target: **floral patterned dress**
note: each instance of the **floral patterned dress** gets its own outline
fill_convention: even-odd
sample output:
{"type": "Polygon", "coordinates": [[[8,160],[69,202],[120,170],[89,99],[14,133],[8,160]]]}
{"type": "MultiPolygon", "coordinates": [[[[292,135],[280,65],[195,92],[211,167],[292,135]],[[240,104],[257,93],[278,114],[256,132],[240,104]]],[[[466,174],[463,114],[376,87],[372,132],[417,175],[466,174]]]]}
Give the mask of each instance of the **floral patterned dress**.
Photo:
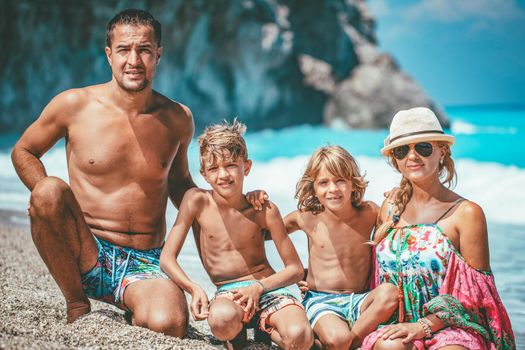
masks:
{"type": "MultiPolygon", "coordinates": [[[[391,228],[387,235],[375,248],[373,288],[384,281],[397,285],[400,293],[399,322],[415,322],[420,318],[432,313],[449,326],[435,333],[431,338],[415,341],[414,345],[419,349],[437,349],[449,345],[460,345],[468,349],[515,349],[515,343],[509,319],[497,292],[492,272],[475,270],[467,264],[437,224],[419,224],[391,228]]],[[[367,350],[372,348],[380,333],[380,329],[367,337],[363,342],[362,349],[367,350]]]]}

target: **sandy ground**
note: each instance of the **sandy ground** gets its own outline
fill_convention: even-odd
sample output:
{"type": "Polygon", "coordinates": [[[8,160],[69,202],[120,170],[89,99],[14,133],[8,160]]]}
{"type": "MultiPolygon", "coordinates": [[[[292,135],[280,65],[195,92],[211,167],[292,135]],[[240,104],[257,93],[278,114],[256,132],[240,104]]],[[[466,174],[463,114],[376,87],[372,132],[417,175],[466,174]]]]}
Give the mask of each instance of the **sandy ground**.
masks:
{"type": "MultiPolygon", "coordinates": [[[[139,349],[220,349],[224,346],[212,337],[207,322],[191,322],[185,339],[180,339],[153,332],[143,328],[128,325],[124,318],[123,312],[112,306],[96,301],[92,301],[92,312],[82,317],[72,324],[65,324],[65,303],[58,288],[38,254],[33,244],[27,224],[27,218],[23,213],[0,211],[0,349],[139,349]]],[[[263,345],[250,341],[246,349],[270,349],[263,345]]]]}

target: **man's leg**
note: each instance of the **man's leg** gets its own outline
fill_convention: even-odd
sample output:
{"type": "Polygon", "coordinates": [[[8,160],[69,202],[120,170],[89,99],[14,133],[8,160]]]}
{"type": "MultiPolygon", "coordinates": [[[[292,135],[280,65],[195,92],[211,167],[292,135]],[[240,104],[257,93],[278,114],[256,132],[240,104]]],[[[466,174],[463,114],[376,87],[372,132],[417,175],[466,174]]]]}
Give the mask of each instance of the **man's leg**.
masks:
{"type": "Polygon", "coordinates": [[[397,296],[398,290],[395,285],[388,283],[383,283],[370,292],[364,301],[361,307],[361,312],[359,316],[351,330],[355,339],[352,343],[351,349],[358,347],[367,335],[376,329],[378,325],[388,321],[398,306],[398,301],[397,296]]]}
{"type": "Polygon", "coordinates": [[[349,328],[348,322],[333,314],[325,314],[315,322],[314,331],[318,337],[322,345],[322,348],[332,350],[336,349],[341,350],[347,350],[352,342],[352,335],[349,328]]]}
{"type": "Polygon", "coordinates": [[[82,315],[90,311],[90,303],[83,290],[81,280],[81,273],[89,271],[96,263],[98,254],[97,245],[90,230],[85,221],[82,211],[69,186],[61,179],[54,177],[47,177],[38,182],[31,194],[29,212],[31,224],[31,234],[36,247],[51,274],[65,297],[67,308],[67,323],[72,322],[82,315]]]}
{"type": "Polygon", "coordinates": [[[138,281],[130,284],[126,289],[124,293],[124,304],[132,311],[132,324],[150,329],[150,330],[181,338],[185,335],[188,324],[188,306],[183,292],[172,280],[158,278],[138,281]]]}
{"type": "Polygon", "coordinates": [[[291,305],[277,311],[270,315],[267,321],[270,326],[274,328],[273,332],[271,334],[272,340],[284,349],[309,349],[313,343],[313,332],[309,322],[303,309],[295,305],[291,305]]]}

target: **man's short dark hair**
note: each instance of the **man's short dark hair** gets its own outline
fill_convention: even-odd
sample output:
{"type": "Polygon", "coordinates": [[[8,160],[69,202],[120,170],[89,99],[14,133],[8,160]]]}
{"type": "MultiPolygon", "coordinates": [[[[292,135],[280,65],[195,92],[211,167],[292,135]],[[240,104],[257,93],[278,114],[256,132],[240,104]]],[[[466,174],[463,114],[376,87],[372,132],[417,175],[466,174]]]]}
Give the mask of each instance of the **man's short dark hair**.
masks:
{"type": "Polygon", "coordinates": [[[114,29],[117,25],[147,25],[152,27],[154,35],[156,42],[159,47],[161,46],[161,24],[154,18],[152,14],[146,11],[137,9],[126,9],[116,14],[110,21],[107,26],[106,37],[106,43],[108,47],[111,47],[111,43],[114,29]]]}

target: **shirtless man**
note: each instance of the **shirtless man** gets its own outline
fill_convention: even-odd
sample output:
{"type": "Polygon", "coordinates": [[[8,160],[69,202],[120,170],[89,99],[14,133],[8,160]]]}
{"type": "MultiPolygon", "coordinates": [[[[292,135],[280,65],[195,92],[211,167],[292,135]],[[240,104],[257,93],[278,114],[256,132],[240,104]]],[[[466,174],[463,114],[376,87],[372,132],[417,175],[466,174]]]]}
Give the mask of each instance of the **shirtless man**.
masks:
{"type": "Polygon", "coordinates": [[[303,270],[300,260],[287,234],[278,209],[273,203],[267,202],[260,211],[256,211],[246,200],[243,192],[243,179],[250,171],[251,161],[247,159],[246,145],[241,135],[244,129],[242,124],[235,122],[231,125],[215,125],[208,128],[199,138],[201,161],[201,173],[213,190],[192,189],[185,194],[175,225],[169,235],[161,257],[161,266],[173,280],[192,295],[191,310],[196,320],[208,319],[212,333],[221,341],[237,341],[226,344],[230,348],[243,345],[243,324],[254,320],[261,330],[268,333],[279,346],[286,349],[309,349],[313,341],[313,336],[302,306],[289,290],[283,287],[299,281],[303,270]],[[177,262],[177,257],[190,227],[195,220],[201,227],[200,235],[195,235],[201,259],[208,274],[218,289],[208,311],[208,298],[203,289],[188,277],[177,262]],[[284,268],[276,273],[267,261],[262,230],[268,230],[284,263],[284,268]]]}
{"type": "Polygon", "coordinates": [[[29,212],[34,243],[65,298],[67,307],[67,321],[71,322],[90,311],[89,297],[102,299],[132,313],[133,324],[182,338],[186,330],[188,319],[187,305],[182,291],[159,270],[160,249],[165,239],[165,213],[168,196],[177,208],[186,190],[194,186],[187,164],[187,150],[194,131],[192,116],[188,108],[165,97],[152,89],[152,81],[162,53],[160,24],[148,12],[130,9],[120,12],[108,23],[106,55],[112,70],[112,80],[104,84],[69,90],[58,95],[47,105],[38,119],[27,129],[13,149],[12,160],[18,175],[31,192],[29,212]],[[69,185],[60,179],[48,176],[40,158],[63,136],[66,140],[66,155],[68,163],[69,185]]]}

